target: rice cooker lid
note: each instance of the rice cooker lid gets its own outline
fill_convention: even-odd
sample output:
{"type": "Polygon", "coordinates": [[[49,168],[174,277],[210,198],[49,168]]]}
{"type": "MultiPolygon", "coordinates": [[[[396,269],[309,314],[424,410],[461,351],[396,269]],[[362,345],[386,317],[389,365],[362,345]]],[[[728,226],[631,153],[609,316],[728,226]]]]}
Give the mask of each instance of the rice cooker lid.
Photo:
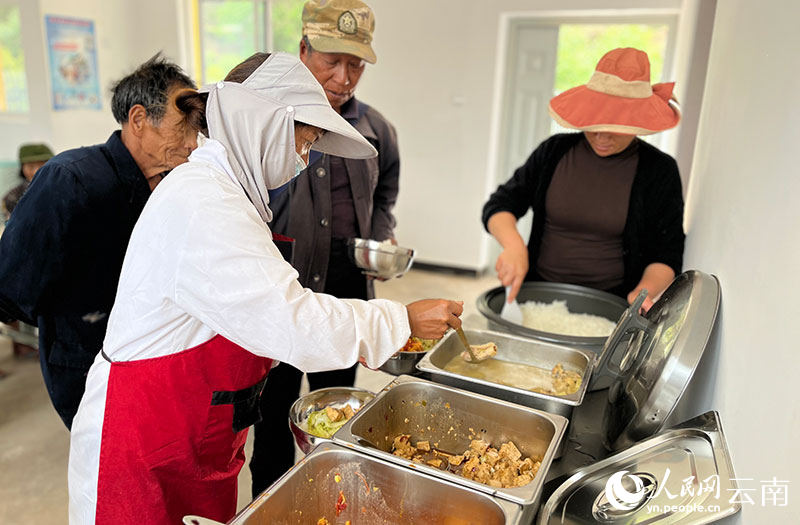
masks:
{"type": "Polygon", "coordinates": [[[719,283],[715,277],[692,269],[677,276],[645,316],[639,316],[636,302],[624,315],[608,342],[613,348],[615,336],[619,342],[626,334],[633,333],[620,366],[620,374],[610,388],[603,423],[604,444],[611,450],[620,450],[658,432],[679,401],[700,361],[711,335],[716,320],[721,294],[719,283]]]}
{"type": "Polygon", "coordinates": [[[709,523],[734,514],[742,508],[741,500],[729,497],[739,489],[718,412],[710,411],[643,441],[615,455],[575,471],[566,481],[558,485],[539,513],[537,525],[595,525],[599,523],[633,524],[679,523],[683,525],[709,523]]]}

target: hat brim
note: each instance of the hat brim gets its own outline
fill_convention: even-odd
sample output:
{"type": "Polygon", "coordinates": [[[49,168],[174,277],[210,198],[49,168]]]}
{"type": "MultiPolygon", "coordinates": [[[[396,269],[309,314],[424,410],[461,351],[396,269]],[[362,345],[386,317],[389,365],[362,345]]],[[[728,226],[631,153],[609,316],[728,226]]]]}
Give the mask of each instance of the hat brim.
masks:
{"type": "Polygon", "coordinates": [[[324,153],[346,158],[363,159],[376,157],[379,153],[362,135],[328,105],[316,104],[295,106],[295,120],[300,122],[318,127],[327,132],[315,142],[311,149],[324,153]]]}
{"type": "Polygon", "coordinates": [[[313,50],[329,53],[344,53],[352,55],[362,59],[371,64],[375,64],[377,60],[376,55],[370,44],[364,44],[347,39],[330,37],[315,35],[316,36],[307,35],[310,43],[313,50]]]}
{"type": "Polygon", "coordinates": [[[312,74],[297,58],[285,53],[279,52],[271,54],[241,85],[253,90],[261,96],[286,107],[291,106],[294,113],[294,121],[318,127],[328,132],[315,142],[311,149],[345,158],[363,159],[376,157],[379,153],[366,139],[331,107],[321,86],[312,74]]]}
{"type": "Polygon", "coordinates": [[[550,100],[549,113],[559,125],[577,130],[595,132],[610,132],[641,135],[653,134],[675,127],[679,123],[681,116],[677,106],[668,103],[656,94],[646,98],[632,98],[610,95],[589,89],[585,86],[578,86],[562,93],[550,100]]]}

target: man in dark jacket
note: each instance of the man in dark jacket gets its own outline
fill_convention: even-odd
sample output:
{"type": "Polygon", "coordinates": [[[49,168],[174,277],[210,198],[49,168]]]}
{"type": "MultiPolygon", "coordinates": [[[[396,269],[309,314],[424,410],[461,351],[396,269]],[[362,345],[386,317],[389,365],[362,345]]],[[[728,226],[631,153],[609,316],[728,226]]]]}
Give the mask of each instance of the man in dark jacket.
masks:
{"type": "MultiPolygon", "coordinates": [[[[308,168],[269,204],[275,217],[271,226],[274,232],[296,239],[292,264],[299,272],[299,281],[306,287],[341,298],[369,299],[374,297],[373,285],[347,257],[347,240],[355,237],[393,241],[395,220],[391,213],[397,198],[399,175],[399,156],[394,127],[378,111],[353,97],[366,62],[375,63],[376,57],[371,45],[375,21],[371,9],[359,0],[310,1],[305,4],[303,12],[303,37],[300,43],[300,58],[323,88],[332,107],[374,145],[380,154],[377,158],[360,160],[347,159],[311,152],[308,168]]],[[[270,419],[255,426],[254,450],[250,465],[253,481],[253,495],[258,495],[293,464],[294,450],[292,435],[285,426],[277,427],[270,419]]],[[[303,372],[284,364],[272,370],[263,395],[262,413],[284,418],[299,392],[303,372]]],[[[307,374],[312,390],[332,386],[353,386],[357,367],[344,370],[307,374]]]]}
{"type": "Polygon", "coordinates": [[[106,143],[67,151],[55,156],[41,168],[14,212],[0,241],[0,322],[16,319],[38,326],[40,358],[45,382],[53,404],[66,426],[70,428],[83,394],[88,370],[102,347],[109,313],[113,305],[124,256],[132,230],[151,192],[169,170],[186,161],[196,144],[196,131],[187,130],[169,98],[179,89],[196,86],[178,66],[157,55],[113,86],[112,113],[122,129],[113,133],[106,143]]]}

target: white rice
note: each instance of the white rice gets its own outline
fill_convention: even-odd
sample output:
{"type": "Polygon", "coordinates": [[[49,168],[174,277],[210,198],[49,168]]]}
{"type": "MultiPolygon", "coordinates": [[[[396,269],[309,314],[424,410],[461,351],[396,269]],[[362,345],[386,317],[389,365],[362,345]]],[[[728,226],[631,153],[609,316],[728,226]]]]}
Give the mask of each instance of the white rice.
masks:
{"type": "Polygon", "coordinates": [[[536,330],[556,334],[587,337],[608,337],[615,327],[616,323],[598,315],[571,313],[568,309],[565,300],[556,300],[551,303],[542,303],[534,301],[519,303],[523,314],[522,326],[536,330]]]}

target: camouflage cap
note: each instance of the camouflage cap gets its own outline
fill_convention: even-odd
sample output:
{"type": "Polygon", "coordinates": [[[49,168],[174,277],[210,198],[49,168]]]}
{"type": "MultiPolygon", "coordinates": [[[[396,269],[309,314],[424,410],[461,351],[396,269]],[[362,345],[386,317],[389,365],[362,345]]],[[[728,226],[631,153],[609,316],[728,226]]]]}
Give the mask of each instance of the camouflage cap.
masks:
{"type": "Polygon", "coordinates": [[[30,162],[39,162],[48,160],[54,156],[50,148],[44,144],[24,144],[19,149],[19,163],[24,164],[30,162]]]}
{"type": "Polygon", "coordinates": [[[377,61],[371,45],[375,22],[374,16],[370,7],[358,0],[309,0],[304,7],[302,16],[303,28],[303,35],[308,37],[309,42],[314,50],[331,53],[345,53],[353,55],[373,64],[377,61]]]}

